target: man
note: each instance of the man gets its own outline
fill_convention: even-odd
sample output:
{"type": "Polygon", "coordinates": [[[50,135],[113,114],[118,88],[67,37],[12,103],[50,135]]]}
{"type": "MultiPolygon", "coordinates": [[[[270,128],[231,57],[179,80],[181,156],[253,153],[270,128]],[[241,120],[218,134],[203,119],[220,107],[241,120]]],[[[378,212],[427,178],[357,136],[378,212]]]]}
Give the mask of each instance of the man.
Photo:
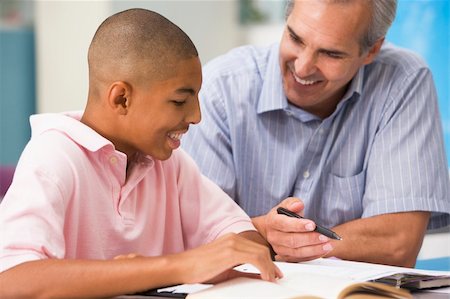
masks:
{"type": "Polygon", "coordinates": [[[89,95],[84,113],[34,115],[31,119],[33,135],[21,156],[12,184],[0,206],[0,298],[102,298],[132,293],[168,285],[222,280],[233,276],[233,267],[243,263],[251,263],[261,270],[262,279],[272,281],[283,275],[272,261],[268,244],[256,231],[249,217],[217,186],[200,174],[192,160],[179,147],[181,138],[191,125],[200,122],[198,95],[202,80],[200,60],[194,44],[180,28],[159,14],[143,9],[130,9],[111,16],[100,25],[89,48],[89,95]]]}
{"type": "Polygon", "coordinates": [[[204,69],[204,82],[201,93],[203,122],[189,134],[184,147],[194,158],[204,173],[218,184],[253,217],[253,223],[271,244],[278,260],[297,261],[308,260],[323,256],[403,266],[414,266],[426,229],[449,225],[450,197],[448,173],[435,89],[430,71],[417,55],[384,43],[385,35],[395,16],[396,4],[395,0],[353,1],[311,1],[289,1],[287,8],[286,26],[280,43],[267,48],[241,47],[209,63],[204,69]],[[315,223],[332,228],[344,239],[338,242],[314,232],[315,223]],[[302,214],[308,219],[300,220],[276,214],[277,205],[302,214]]]}

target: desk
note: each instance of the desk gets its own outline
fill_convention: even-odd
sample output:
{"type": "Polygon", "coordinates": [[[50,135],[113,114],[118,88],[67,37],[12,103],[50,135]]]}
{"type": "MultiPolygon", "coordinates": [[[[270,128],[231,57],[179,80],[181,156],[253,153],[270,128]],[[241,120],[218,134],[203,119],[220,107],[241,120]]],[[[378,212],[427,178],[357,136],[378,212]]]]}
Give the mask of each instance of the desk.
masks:
{"type": "MultiPolygon", "coordinates": [[[[396,273],[405,273],[414,272],[420,274],[443,275],[449,275],[449,272],[439,272],[427,270],[423,270],[368,263],[341,260],[333,258],[321,258],[312,261],[297,263],[291,263],[275,262],[285,275],[285,279],[292,273],[291,279],[280,281],[281,288],[286,287],[287,289],[291,288],[302,293],[307,293],[311,292],[312,295],[328,297],[336,292],[336,288],[341,289],[349,283],[360,281],[368,281],[396,273]],[[327,279],[329,288],[323,289],[319,285],[327,285],[327,279]],[[300,284],[294,282],[305,282],[300,284]],[[316,283],[320,280],[320,284],[316,283]]],[[[228,288],[229,292],[233,296],[243,294],[239,299],[244,299],[254,292],[255,288],[253,283],[245,282],[237,285],[229,284],[224,288],[228,288]]],[[[414,299],[418,299],[445,298],[449,299],[450,292],[448,288],[441,289],[447,293],[440,293],[428,291],[418,291],[412,293],[414,299]]],[[[270,298],[270,294],[274,294],[281,289],[278,287],[263,288],[267,285],[261,284],[256,284],[266,292],[259,291],[259,294],[268,295],[261,297],[270,298]]],[[[247,264],[236,267],[237,270],[248,273],[259,273],[254,266],[247,264]]],[[[118,298],[127,299],[164,298],[169,298],[171,297],[145,296],[123,296],[118,298]]],[[[291,292],[285,292],[291,294],[291,292]]]]}
{"type": "MultiPolygon", "coordinates": [[[[449,298],[449,294],[436,293],[428,292],[417,292],[412,294],[414,299],[447,299],[449,298]]],[[[114,297],[114,299],[163,299],[165,298],[170,299],[174,299],[170,297],[150,296],[117,296],[119,297],[114,297]]],[[[246,299],[244,298],[238,298],[241,299],[246,299]]]]}

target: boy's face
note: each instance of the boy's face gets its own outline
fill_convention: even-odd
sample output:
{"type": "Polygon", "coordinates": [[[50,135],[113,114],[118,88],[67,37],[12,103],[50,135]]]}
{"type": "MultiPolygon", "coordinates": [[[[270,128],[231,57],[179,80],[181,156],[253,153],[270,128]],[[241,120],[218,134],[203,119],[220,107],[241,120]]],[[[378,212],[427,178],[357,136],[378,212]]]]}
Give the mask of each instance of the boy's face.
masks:
{"type": "Polygon", "coordinates": [[[187,132],[189,125],[198,123],[201,119],[198,96],[202,81],[201,66],[198,56],[185,60],[181,60],[173,71],[173,75],[167,79],[152,82],[132,90],[132,98],[127,116],[124,143],[121,150],[129,156],[138,151],[151,156],[156,159],[165,160],[169,158],[174,150],[180,146],[180,140],[183,134],[187,132]]]}

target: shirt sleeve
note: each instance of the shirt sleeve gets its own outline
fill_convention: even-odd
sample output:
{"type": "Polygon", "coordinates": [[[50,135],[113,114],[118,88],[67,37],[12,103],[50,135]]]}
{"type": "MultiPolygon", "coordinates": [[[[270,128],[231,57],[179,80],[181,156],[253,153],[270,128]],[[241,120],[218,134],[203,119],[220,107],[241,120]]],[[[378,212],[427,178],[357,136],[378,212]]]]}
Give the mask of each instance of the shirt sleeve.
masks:
{"type": "Polygon", "coordinates": [[[61,190],[58,186],[58,178],[49,174],[32,162],[37,160],[37,156],[33,155],[30,148],[26,148],[16,169],[13,181],[1,204],[0,213],[0,272],[27,261],[51,258],[64,258],[65,250],[63,227],[65,210],[61,190]]]}
{"type": "Polygon", "coordinates": [[[217,82],[214,75],[208,76],[208,68],[206,68],[202,88],[199,96],[201,104],[202,116],[202,120],[199,125],[191,126],[187,135],[183,140],[183,148],[196,162],[202,173],[218,184],[229,196],[235,200],[237,199],[237,179],[234,164],[229,124],[227,117],[227,113],[223,100],[232,95],[228,95],[226,89],[220,87],[227,82],[217,82]]]}
{"type": "Polygon", "coordinates": [[[422,68],[394,84],[397,88],[391,94],[391,98],[382,118],[372,149],[368,163],[363,217],[386,213],[410,211],[434,211],[428,228],[440,227],[448,224],[448,214],[450,210],[449,193],[449,177],[443,142],[443,134],[439,114],[436,92],[431,73],[427,68],[422,68]]]}
{"type": "Polygon", "coordinates": [[[247,214],[219,187],[209,179],[200,173],[192,158],[179,149],[177,153],[180,164],[178,183],[183,231],[187,248],[193,248],[211,241],[227,233],[238,233],[251,230],[256,230],[247,214]]]}

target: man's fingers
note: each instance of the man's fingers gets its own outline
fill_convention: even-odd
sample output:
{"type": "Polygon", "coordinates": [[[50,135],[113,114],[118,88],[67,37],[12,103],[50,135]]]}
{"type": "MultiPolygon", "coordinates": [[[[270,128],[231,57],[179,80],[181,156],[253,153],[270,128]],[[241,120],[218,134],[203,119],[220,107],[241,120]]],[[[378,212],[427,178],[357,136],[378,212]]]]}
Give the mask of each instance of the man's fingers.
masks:
{"type": "Polygon", "coordinates": [[[275,209],[278,207],[282,207],[287,209],[293,212],[298,213],[303,212],[304,208],[304,203],[298,198],[293,197],[289,197],[282,201],[278,206],[273,209],[275,209]]]}
{"type": "Polygon", "coordinates": [[[308,219],[303,219],[295,218],[284,215],[277,214],[273,216],[269,223],[271,228],[267,230],[269,234],[269,232],[275,230],[288,233],[289,232],[310,232],[314,230],[316,226],[314,222],[308,219]]]}
{"type": "MultiPolygon", "coordinates": [[[[312,260],[324,256],[330,252],[333,248],[330,242],[325,242],[325,243],[314,245],[295,248],[287,247],[283,246],[279,246],[273,247],[278,256],[283,258],[283,260],[288,261],[297,261],[295,262],[301,261],[312,260]]],[[[274,258],[278,261],[280,259],[274,258]]]]}
{"type": "Polygon", "coordinates": [[[327,237],[315,232],[297,233],[288,233],[277,231],[271,231],[268,237],[269,241],[271,242],[272,246],[282,246],[292,248],[297,248],[322,244],[328,242],[331,240],[327,237]]]}

